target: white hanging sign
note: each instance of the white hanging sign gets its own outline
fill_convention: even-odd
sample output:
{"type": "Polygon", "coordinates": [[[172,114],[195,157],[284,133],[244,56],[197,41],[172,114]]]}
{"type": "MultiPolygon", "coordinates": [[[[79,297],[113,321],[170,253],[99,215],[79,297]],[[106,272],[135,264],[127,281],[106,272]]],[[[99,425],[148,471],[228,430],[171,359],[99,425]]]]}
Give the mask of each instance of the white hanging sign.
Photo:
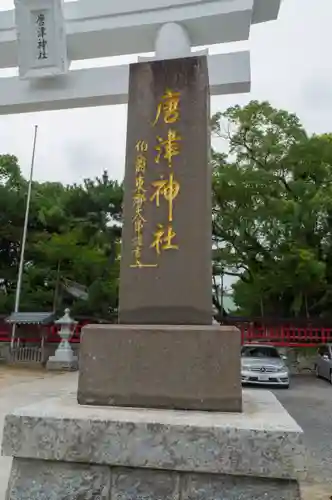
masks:
{"type": "Polygon", "coordinates": [[[68,69],[67,50],[65,26],[65,22],[63,12],[63,0],[15,0],[15,16],[18,45],[18,58],[19,74],[21,79],[31,79],[45,77],[50,77],[66,73],[68,69]]]}

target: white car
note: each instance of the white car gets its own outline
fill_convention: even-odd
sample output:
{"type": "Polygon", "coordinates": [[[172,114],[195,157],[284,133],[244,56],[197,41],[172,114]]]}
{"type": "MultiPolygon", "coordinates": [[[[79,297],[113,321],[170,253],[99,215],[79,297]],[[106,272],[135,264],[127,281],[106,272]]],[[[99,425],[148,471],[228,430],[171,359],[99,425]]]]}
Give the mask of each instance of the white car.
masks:
{"type": "Polygon", "coordinates": [[[286,357],[281,355],[276,347],[270,345],[256,344],[247,344],[242,347],[241,354],[241,368],[242,384],[268,385],[289,388],[290,382],[290,377],[289,370],[286,364],[286,357]]]}

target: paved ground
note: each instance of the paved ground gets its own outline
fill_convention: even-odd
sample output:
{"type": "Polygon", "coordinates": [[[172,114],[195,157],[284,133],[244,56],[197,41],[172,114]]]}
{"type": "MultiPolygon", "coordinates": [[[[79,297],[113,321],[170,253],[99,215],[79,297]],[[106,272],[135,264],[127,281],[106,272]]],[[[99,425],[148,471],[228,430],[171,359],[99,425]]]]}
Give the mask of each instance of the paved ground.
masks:
{"type": "MultiPolygon", "coordinates": [[[[310,484],[304,486],[305,500],[330,500],[332,495],[332,386],[327,382],[309,377],[295,377],[291,389],[274,391],[278,398],[304,430],[305,440],[309,454],[310,474],[310,484]]],[[[9,370],[0,366],[0,435],[2,431],[4,415],[16,407],[24,406],[39,400],[64,393],[76,386],[76,374],[60,375],[53,375],[38,371],[9,370]]],[[[11,460],[0,456],[0,500],[4,500],[11,460]]]]}
{"type": "Polygon", "coordinates": [[[319,380],[309,376],[294,377],[292,385],[289,390],[275,390],[274,392],[278,398],[301,427],[304,431],[304,437],[308,452],[308,459],[310,466],[309,480],[312,484],[305,487],[307,500],[330,500],[332,497],[332,387],[327,381],[319,380]]]}
{"type": "MultiPolygon", "coordinates": [[[[2,433],[4,420],[5,415],[16,407],[29,405],[36,401],[68,392],[69,387],[75,382],[75,374],[63,375],[53,375],[49,374],[44,371],[36,371],[18,370],[5,368],[0,366],[0,442],[2,433]]],[[[11,459],[0,456],[0,500],[4,500],[11,463],[11,459]]]]}

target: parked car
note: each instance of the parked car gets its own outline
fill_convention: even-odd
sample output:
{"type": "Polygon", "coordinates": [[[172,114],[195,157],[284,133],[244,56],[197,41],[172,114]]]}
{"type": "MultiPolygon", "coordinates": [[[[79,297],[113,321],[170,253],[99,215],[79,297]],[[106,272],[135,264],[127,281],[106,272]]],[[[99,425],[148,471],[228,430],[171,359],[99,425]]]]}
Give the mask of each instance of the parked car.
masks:
{"type": "Polygon", "coordinates": [[[316,361],[315,366],[315,370],[317,378],[324,378],[330,381],[332,385],[332,344],[326,344],[319,347],[316,361]]]}
{"type": "Polygon", "coordinates": [[[290,382],[290,377],[289,370],[286,363],[286,357],[281,355],[276,347],[264,344],[246,344],[242,346],[241,355],[241,366],[242,384],[268,385],[289,388],[290,382]]]}

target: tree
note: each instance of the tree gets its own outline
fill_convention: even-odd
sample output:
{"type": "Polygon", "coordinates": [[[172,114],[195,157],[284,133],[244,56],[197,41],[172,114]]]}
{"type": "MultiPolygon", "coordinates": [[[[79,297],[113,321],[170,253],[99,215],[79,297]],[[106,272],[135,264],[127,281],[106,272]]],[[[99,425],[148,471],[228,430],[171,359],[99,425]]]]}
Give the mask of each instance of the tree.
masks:
{"type": "MultiPolygon", "coordinates": [[[[119,269],[118,253],[121,234],[122,200],[122,186],[110,179],[105,171],[102,176],[94,179],[86,179],[82,185],[65,186],[60,183],[33,183],[21,297],[20,310],[41,311],[52,310],[55,306],[59,311],[68,306],[72,307],[73,314],[80,314],[109,317],[117,306],[117,293],[119,269]],[[65,285],[69,280],[87,291],[79,296],[72,296],[65,285]]],[[[4,285],[0,297],[0,313],[9,313],[13,309],[26,201],[27,181],[22,177],[16,157],[0,155],[0,277],[4,285]]]]}
{"type": "Polygon", "coordinates": [[[331,235],[332,171],[332,135],[308,136],[297,117],[285,111],[274,109],[269,103],[253,101],[243,108],[236,106],[216,115],[213,120],[213,132],[228,143],[227,155],[213,151],[213,180],[214,194],[213,227],[214,241],[219,249],[216,253],[216,261],[225,267],[225,273],[240,278],[234,286],[235,300],[244,313],[256,315],[260,314],[288,316],[295,315],[324,315],[331,302],[332,271],[330,262],[332,257],[331,235]]]}
{"type": "MultiPolygon", "coordinates": [[[[19,248],[22,228],[24,221],[25,200],[24,191],[24,180],[22,177],[16,156],[2,155],[0,158],[0,276],[2,280],[4,291],[9,290],[17,275],[17,269],[19,258],[19,248]]],[[[2,300],[7,302],[7,297],[2,300]]]]}

